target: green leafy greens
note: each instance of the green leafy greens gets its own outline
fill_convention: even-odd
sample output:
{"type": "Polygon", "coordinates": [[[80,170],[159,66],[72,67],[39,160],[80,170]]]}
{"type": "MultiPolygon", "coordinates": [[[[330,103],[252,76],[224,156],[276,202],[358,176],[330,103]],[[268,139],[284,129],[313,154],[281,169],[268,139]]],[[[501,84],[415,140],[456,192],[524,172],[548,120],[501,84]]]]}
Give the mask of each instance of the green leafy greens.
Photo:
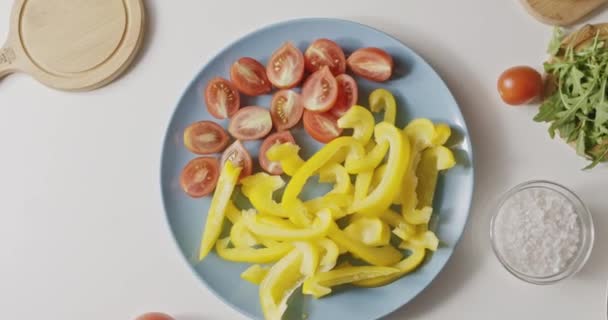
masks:
{"type": "Polygon", "coordinates": [[[546,122],[550,124],[548,131],[552,138],[557,134],[568,143],[575,144],[577,154],[590,158],[593,162],[584,169],[592,168],[604,160],[608,152],[608,98],[606,93],[608,78],[608,48],[605,41],[599,39],[599,31],[595,36],[591,44],[581,50],[574,50],[573,46],[568,46],[562,56],[557,56],[560,49],[562,32],[556,29],[548,50],[553,56],[551,60],[544,64],[545,71],[553,77],[555,81],[556,89],[550,96],[546,97],[534,119],[538,122],[546,122]]]}

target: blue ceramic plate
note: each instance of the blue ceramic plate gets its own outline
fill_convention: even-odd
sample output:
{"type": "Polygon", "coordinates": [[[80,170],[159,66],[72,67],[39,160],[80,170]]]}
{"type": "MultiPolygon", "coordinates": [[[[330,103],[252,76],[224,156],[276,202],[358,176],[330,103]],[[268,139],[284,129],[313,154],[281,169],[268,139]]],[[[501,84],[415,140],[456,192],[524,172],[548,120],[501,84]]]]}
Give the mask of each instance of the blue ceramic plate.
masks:
{"type": "MultiPolygon", "coordinates": [[[[434,205],[434,228],[443,245],[417,271],[387,286],[370,289],[348,287],[336,290],[330,296],[317,300],[306,297],[295,297],[285,318],[301,319],[304,314],[309,319],[375,319],[391,312],[404,305],[427,287],[445,265],[462,233],[468,217],[474,185],[471,143],[465,122],[457,104],[444,82],[424,60],[401,42],[382,32],[361,24],[337,19],[300,19],[274,24],[254,32],[230,45],[207,63],[190,84],[179,101],[168,128],[163,148],[161,174],[162,193],[168,221],[179,248],[200,279],[217,295],[227,303],[251,318],[262,318],[257,287],[241,279],[239,275],[248,265],[223,261],[213,252],[201,263],[194,262],[211,198],[193,199],[184,194],[179,185],[179,175],[185,164],[194,157],[183,145],[182,131],[191,123],[202,120],[214,120],[206,111],[202,93],[207,81],[218,75],[228,78],[230,65],[241,56],[252,56],[265,64],[272,52],[286,41],[291,41],[303,51],[316,38],[329,38],[337,42],[348,54],[361,47],[379,47],[389,52],[395,60],[395,74],[389,82],[379,84],[359,79],[359,104],[366,105],[368,94],[375,88],[384,87],[394,93],[398,102],[397,124],[402,127],[414,117],[427,117],[434,121],[448,123],[453,129],[454,133],[449,144],[455,151],[458,165],[440,177],[434,205]]],[[[292,131],[306,158],[321,147],[306,134],[299,126],[292,131]]],[[[269,106],[271,96],[251,98],[244,97],[243,105],[269,106]]],[[[257,159],[259,142],[245,144],[252,154],[257,159]]],[[[228,121],[221,121],[222,125],[227,126],[228,121]]],[[[316,195],[311,191],[307,197],[316,195]]]]}

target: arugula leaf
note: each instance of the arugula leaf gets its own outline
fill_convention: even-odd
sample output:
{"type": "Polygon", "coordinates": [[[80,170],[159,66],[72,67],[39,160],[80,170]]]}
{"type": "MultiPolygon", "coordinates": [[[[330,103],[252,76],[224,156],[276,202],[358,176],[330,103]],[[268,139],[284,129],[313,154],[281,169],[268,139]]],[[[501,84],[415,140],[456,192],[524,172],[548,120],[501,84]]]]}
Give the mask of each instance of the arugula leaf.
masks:
{"type": "Polygon", "coordinates": [[[553,30],[553,34],[548,47],[547,52],[548,54],[552,55],[556,55],[559,51],[563,37],[563,29],[559,27],[555,26],[553,30]]]}

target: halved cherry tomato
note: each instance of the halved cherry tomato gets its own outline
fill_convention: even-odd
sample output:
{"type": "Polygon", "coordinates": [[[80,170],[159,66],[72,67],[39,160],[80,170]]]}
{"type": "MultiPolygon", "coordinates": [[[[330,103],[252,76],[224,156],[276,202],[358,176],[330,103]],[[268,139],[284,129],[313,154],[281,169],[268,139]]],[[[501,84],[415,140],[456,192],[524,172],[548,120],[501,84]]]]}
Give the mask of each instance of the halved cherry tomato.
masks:
{"type": "Polygon", "coordinates": [[[225,130],[219,125],[211,121],[201,121],[192,124],[184,130],[184,143],[187,149],[194,153],[203,155],[217,153],[223,151],[227,146],[229,142],[229,137],[225,130]]]}
{"type": "Polygon", "coordinates": [[[301,119],[304,109],[302,102],[301,95],[292,90],[281,90],[274,94],[271,104],[270,111],[273,124],[279,132],[280,131],[289,129],[296,125],[301,119]]]}
{"type": "Polygon", "coordinates": [[[240,107],[240,95],[233,85],[226,79],[219,77],[214,77],[207,85],[205,92],[205,101],[208,112],[214,117],[218,119],[225,119],[233,115],[240,107]]]}
{"type": "Polygon", "coordinates": [[[325,66],[309,76],[305,82],[302,89],[302,99],[304,107],[305,108],[311,111],[318,112],[323,112],[332,108],[336,101],[338,93],[337,81],[330,71],[328,67],[325,66]]]}
{"type": "Polygon", "coordinates": [[[185,192],[192,197],[197,198],[205,196],[211,193],[214,189],[217,183],[219,175],[219,164],[217,159],[212,157],[199,157],[190,161],[184,168],[180,177],[180,185],[185,192]]]}
{"type": "Polygon", "coordinates": [[[250,154],[247,150],[243,145],[241,141],[237,140],[226,149],[222,155],[221,160],[221,167],[223,168],[226,161],[230,161],[236,166],[243,167],[239,176],[239,180],[252,174],[252,159],[250,154]]]}
{"type": "Polygon", "coordinates": [[[338,117],[340,117],[350,109],[353,105],[357,104],[358,98],[358,88],[356,83],[354,79],[350,76],[346,74],[342,74],[338,76],[337,75],[336,79],[338,86],[338,94],[337,99],[335,103],[330,112],[338,117]]]}
{"type": "Polygon", "coordinates": [[[279,162],[273,162],[268,159],[266,155],[267,150],[271,147],[276,144],[289,143],[295,143],[295,139],[289,131],[283,131],[272,134],[265,139],[260,148],[259,156],[258,157],[261,168],[272,175],[279,175],[283,173],[283,170],[279,162]]]}
{"type": "Polygon", "coordinates": [[[274,52],[266,67],[266,73],[269,80],[275,87],[285,89],[295,87],[302,80],[304,72],[304,57],[301,51],[288,41],[285,44],[274,52]]]}
{"type": "Polygon", "coordinates": [[[250,96],[258,96],[269,92],[272,90],[272,86],[267,77],[265,68],[261,63],[254,59],[249,57],[243,57],[232,64],[230,71],[231,80],[239,91],[250,96]]]}
{"type": "Polygon", "coordinates": [[[334,115],[328,112],[322,113],[312,112],[308,110],[304,110],[303,121],[306,132],[316,140],[323,143],[327,143],[341,135],[343,129],[338,127],[337,122],[338,118],[334,115]]]}
{"type": "Polygon", "coordinates": [[[272,120],[269,111],[264,108],[256,106],[249,106],[240,109],[231,119],[228,130],[233,137],[242,140],[254,140],[262,138],[270,132],[272,128],[272,120]]]}
{"type": "Polygon", "coordinates": [[[346,62],[344,53],[338,44],[328,39],[317,39],[309,46],[305,52],[306,70],[312,73],[318,71],[324,66],[328,67],[334,76],[344,73],[346,69],[346,62]]]}
{"type": "Polygon", "coordinates": [[[352,53],[347,60],[348,67],[357,75],[372,81],[382,82],[387,80],[391,77],[393,70],[393,59],[387,52],[378,48],[371,47],[359,49],[352,53]]]}
{"type": "Polygon", "coordinates": [[[140,316],[135,319],[137,320],[174,320],[174,318],[164,313],[153,312],[151,313],[147,313],[140,316]]]}

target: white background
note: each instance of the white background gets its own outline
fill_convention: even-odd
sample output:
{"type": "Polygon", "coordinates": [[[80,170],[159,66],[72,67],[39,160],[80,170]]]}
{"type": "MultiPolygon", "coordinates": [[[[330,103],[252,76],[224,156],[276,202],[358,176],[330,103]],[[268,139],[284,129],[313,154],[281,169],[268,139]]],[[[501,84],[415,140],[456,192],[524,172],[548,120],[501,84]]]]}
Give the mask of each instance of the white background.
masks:
{"type": "MultiPolygon", "coordinates": [[[[166,224],[160,196],[159,169],[161,141],[172,111],[185,86],[213,54],[242,35],[270,23],[296,17],[326,16],[350,19],[379,28],[397,37],[424,57],[446,81],[458,101],[468,123],[476,154],[476,192],[469,224],[452,260],[427,290],[387,319],[604,319],[606,287],[608,276],[608,166],[601,166],[589,173],[580,170],[586,163],[562,142],[549,140],[545,126],[531,121],[537,107],[507,107],[499,100],[495,87],[497,75],[511,65],[526,64],[540,68],[552,29],[530,18],[517,1],[460,0],[456,1],[353,0],[261,1],[168,1],[147,1],[149,20],[147,42],[134,66],[117,82],[90,93],[67,93],[48,89],[25,75],[11,75],[0,83],[0,318],[15,320],[128,320],[145,311],[158,310],[174,314],[178,320],[245,319],[209,292],[194,276],[179,254],[166,224]],[[497,195],[521,181],[537,178],[549,179],[565,184],[579,194],[592,210],[597,233],[594,251],[586,267],[574,278],[552,286],[534,286],[523,283],[506,272],[493,256],[488,239],[488,218],[497,195]]],[[[0,0],[0,38],[6,33],[12,0],[0,0]]],[[[592,21],[608,20],[608,12],[592,17],[592,21]]]]}

